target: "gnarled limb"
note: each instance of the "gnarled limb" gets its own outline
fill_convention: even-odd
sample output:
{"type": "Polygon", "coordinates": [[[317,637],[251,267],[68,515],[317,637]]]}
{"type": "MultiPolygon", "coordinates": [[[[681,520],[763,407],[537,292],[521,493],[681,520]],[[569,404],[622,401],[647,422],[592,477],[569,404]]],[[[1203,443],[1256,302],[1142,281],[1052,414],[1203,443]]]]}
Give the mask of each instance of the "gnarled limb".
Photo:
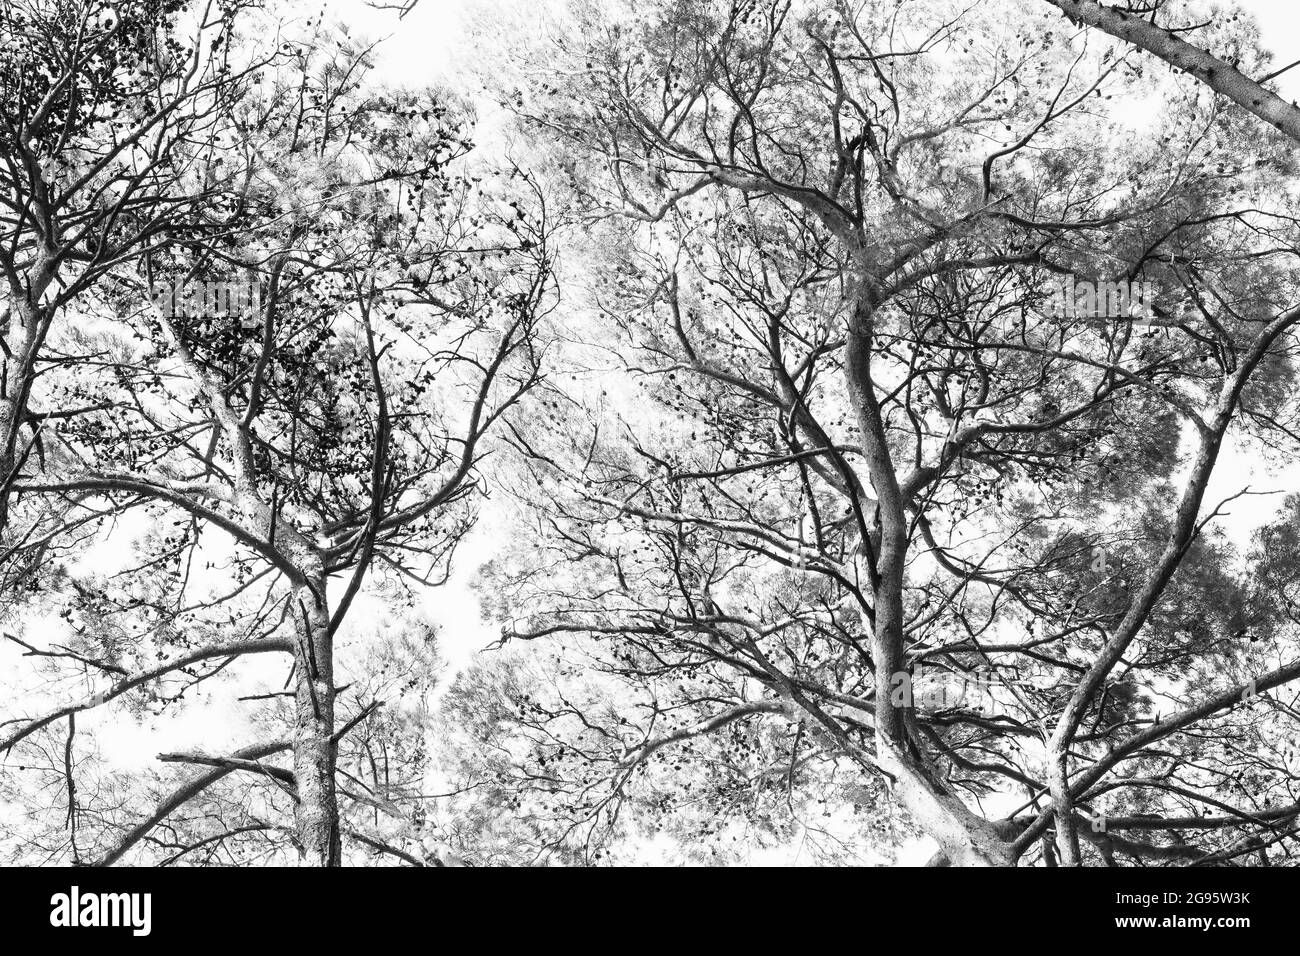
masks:
{"type": "Polygon", "coordinates": [[[1135,13],[1130,13],[1090,0],[1045,0],[1070,17],[1153,54],[1177,69],[1181,69],[1295,140],[1300,142],[1300,109],[1243,74],[1232,65],[1135,13]]]}

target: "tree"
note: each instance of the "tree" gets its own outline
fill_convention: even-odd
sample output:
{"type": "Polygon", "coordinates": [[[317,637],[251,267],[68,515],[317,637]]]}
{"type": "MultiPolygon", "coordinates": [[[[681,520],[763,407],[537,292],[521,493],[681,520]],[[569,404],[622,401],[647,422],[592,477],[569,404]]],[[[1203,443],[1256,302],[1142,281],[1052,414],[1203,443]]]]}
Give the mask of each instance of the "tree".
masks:
{"type": "Polygon", "coordinates": [[[43,0],[4,8],[21,43],[0,45],[6,81],[3,186],[10,313],[0,411],[0,582],[7,672],[0,728],[0,823],[10,857],[25,862],[493,864],[752,861],[889,862],[924,835],[936,865],[1204,865],[1288,859],[1297,842],[1294,689],[1300,577],[1291,486],[1300,432],[1292,115],[1249,20],[1184,4],[793,0],[578,0],[543,25],[489,23],[478,40],[481,76],[507,115],[476,148],[473,111],[450,90],[390,89],[374,77],[382,51],[320,21],[291,27],[257,8],[137,4],[118,10],[43,0]],[[485,506],[498,542],[477,583],[503,644],[451,677],[420,595],[442,583],[485,506]],[[129,766],[122,737],[155,735],[157,759],[129,766]]]}
{"type": "MultiPolygon", "coordinates": [[[[1300,664],[1284,655],[1287,615],[1212,528],[1224,505],[1205,500],[1225,440],[1293,448],[1287,430],[1294,325],[1293,218],[1272,200],[1283,153],[1268,142],[1246,157],[1228,144],[1252,120],[1156,82],[1128,57],[1032,29],[1033,18],[935,3],[892,14],[872,5],[702,4],[578,9],[546,62],[563,61],[562,82],[520,63],[505,101],[561,151],[553,171],[586,207],[606,266],[589,299],[602,328],[621,332],[614,350],[604,337],[571,359],[581,375],[614,354],[646,388],[628,405],[574,388],[556,400],[591,411],[588,429],[514,435],[544,486],[529,498],[552,550],[582,567],[557,586],[555,556],[517,570],[526,593],[506,634],[535,639],[566,631],[606,642],[610,673],[639,679],[682,709],[664,744],[733,724],[738,717],[815,723],[821,739],[802,741],[882,782],[952,864],[1009,864],[1032,850],[1046,863],[1081,861],[1080,837],[1103,859],[1225,860],[1289,837],[1297,812],[1287,771],[1265,771],[1287,734],[1286,706],[1266,694],[1300,675],[1300,664]],[[1265,807],[1230,803],[1244,795],[1191,765],[1207,738],[1229,753],[1246,708],[1261,728],[1245,764],[1265,807]],[[991,686],[997,712],[915,705],[913,681],[920,665],[991,686]],[[1106,102],[1167,90],[1166,107],[1139,143],[1106,102]],[[1096,305],[1096,291],[1147,282],[1162,290],[1146,311],[1096,305]],[[1022,791],[1025,803],[997,820],[973,811],[960,796],[1022,791]],[[1052,309],[1063,281],[1090,306],[1052,309]],[[1174,833],[1167,844],[1124,837],[1125,830],[1174,833]]],[[[619,727],[609,753],[632,747],[619,727]]]]}
{"type": "Polygon", "coordinates": [[[49,422],[76,416],[82,411],[72,395],[66,407],[31,406],[36,379],[54,364],[77,361],[75,336],[64,336],[53,350],[46,345],[61,316],[92,292],[106,276],[169,244],[177,228],[211,235],[239,229],[239,208],[231,204],[219,152],[229,110],[261,67],[274,60],[232,56],[230,41],[248,15],[246,5],[238,3],[189,11],[180,3],[148,0],[114,4],[76,0],[15,0],[0,7],[6,35],[0,54],[0,192],[4,196],[0,227],[0,268],[4,272],[6,296],[0,403],[0,530],[8,523],[10,491],[49,422]]]}
{"type": "MultiPolygon", "coordinates": [[[[95,861],[114,863],[173,812],[232,773],[252,773],[293,804],[292,842],[309,865],[339,865],[343,825],[338,805],[339,752],[348,733],[361,726],[362,741],[343,758],[351,765],[382,725],[381,698],[359,699],[347,720],[338,715],[342,690],[408,689],[431,679],[428,640],[410,644],[416,669],[402,682],[360,660],[356,687],[336,670],[335,640],[367,577],[437,585],[471,520],[486,436],[539,378],[535,325],[552,301],[545,209],[527,178],[515,172],[484,180],[470,165],[464,119],[437,94],[382,90],[369,78],[369,51],[322,29],[292,47],[283,68],[240,104],[238,130],[252,158],[239,199],[259,228],[238,235],[201,233],[140,258],[136,270],[117,270],[116,323],[99,344],[119,356],[97,411],[53,432],[42,465],[12,483],[15,494],[58,502],[38,539],[59,542],[90,518],[141,508],[160,531],[140,549],[140,563],[98,580],[81,581],[66,568],[69,610],[85,625],[69,663],[80,671],[112,673],[114,682],[87,701],[9,721],[0,749],[7,751],[66,718],[70,740],[77,712],[147,690],[179,671],[196,685],[251,654],[289,654],[291,700],[269,695],[266,722],[286,722],[287,735],[221,755],[187,752],[161,755],[159,759],[211,768],[185,780],[136,826],[112,820],[96,835],[95,861]],[[243,285],[245,295],[214,305],[208,291],[243,285]],[[267,760],[288,751],[291,770],[267,760]]],[[[260,817],[225,831],[200,828],[181,851],[284,831],[260,817]]],[[[400,813],[383,791],[367,796],[355,780],[343,790],[362,812],[400,813]]],[[[414,855],[355,828],[348,830],[365,848],[411,861],[414,855]]],[[[70,801],[69,817],[91,812],[70,801]]]]}

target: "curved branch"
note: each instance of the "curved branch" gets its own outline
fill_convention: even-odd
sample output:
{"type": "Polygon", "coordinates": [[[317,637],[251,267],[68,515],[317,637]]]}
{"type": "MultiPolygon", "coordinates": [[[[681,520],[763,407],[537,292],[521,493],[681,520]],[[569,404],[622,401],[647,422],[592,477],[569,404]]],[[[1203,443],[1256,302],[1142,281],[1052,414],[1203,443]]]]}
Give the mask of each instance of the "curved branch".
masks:
{"type": "Polygon", "coordinates": [[[1169,31],[1135,15],[1105,6],[1092,0],[1045,0],[1072,18],[1146,51],[1194,77],[1294,140],[1300,142],[1300,109],[1244,75],[1229,63],[1178,37],[1169,31]]]}
{"type": "MultiPolygon", "coordinates": [[[[214,768],[188,781],[161,802],[151,814],[124,835],[115,846],[102,855],[93,865],[98,866],[109,866],[115,863],[132,847],[147,835],[150,830],[177,809],[237,768],[230,766],[214,768]]],[[[236,752],[233,756],[241,760],[257,760],[289,749],[290,744],[287,740],[248,747],[236,752]]]]}
{"type": "Polygon", "coordinates": [[[81,703],[67,705],[29,722],[21,729],[0,740],[0,752],[7,752],[16,744],[38,730],[60,719],[98,706],[121,695],[134,688],[189,664],[208,659],[278,651],[293,652],[292,642],[281,639],[259,639],[233,642],[203,648],[114,683],[110,688],[81,703]]]}

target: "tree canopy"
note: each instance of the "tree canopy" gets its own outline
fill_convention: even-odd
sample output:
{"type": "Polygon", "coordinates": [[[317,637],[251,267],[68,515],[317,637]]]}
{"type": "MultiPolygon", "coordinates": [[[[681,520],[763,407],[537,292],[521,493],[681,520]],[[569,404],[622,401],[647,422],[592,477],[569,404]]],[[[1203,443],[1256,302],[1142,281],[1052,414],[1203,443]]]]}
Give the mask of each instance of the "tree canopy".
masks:
{"type": "Polygon", "coordinates": [[[1118,6],[1058,0],[601,0],[485,14],[459,85],[413,90],[380,82],[375,47],[334,23],[251,6],[35,0],[5,7],[0,45],[0,263],[8,283],[0,430],[0,566],[6,651],[22,664],[0,713],[0,847],[16,862],[520,864],[789,859],[891,864],[921,848],[932,865],[1230,865],[1290,861],[1300,814],[1296,697],[1300,668],[1296,363],[1300,297],[1294,113],[1250,17],[1189,1],[1118,6]],[[454,575],[469,575],[500,640],[451,666],[427,606],[454,575]],[[133,764],[111,724],[127,724],[179,748],[133,764]]]}

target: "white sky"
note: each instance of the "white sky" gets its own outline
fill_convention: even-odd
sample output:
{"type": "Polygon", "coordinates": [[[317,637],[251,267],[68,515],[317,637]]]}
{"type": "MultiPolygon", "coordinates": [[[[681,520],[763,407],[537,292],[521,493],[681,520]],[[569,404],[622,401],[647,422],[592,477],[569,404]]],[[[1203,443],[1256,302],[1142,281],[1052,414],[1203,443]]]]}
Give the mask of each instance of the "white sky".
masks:
{"type": "MultiPolygon", "coordinates": [[[[523,0],[422,0],[402,19],[393,11],[378,10],[363,0],[325,0],[324,12],[353,26],[356,33],[372,39],[386,38],[376,53],[377,71],[388,83],[417,86],[455,82],[461,71],[471,17],[485,6],[508,6],[523,0]]],[[[210,694],[201,689],[196,697],[205,704],[142,723],[113,717],[111,709],[83,716],[82,725],[100,725],[100,742],[125,768],[152,765],[154,754],[171,749],[220,749],[230,741],[246,742],[247,729],[230,708],[231,685],[217,684],[210,694]]],[[[454,673],[499,634],[481,618],[479,597],[469,586],[476,570],[504,542],[501,523],[485,508],[485,524],[473,533],[460,552],[450,584],[427,592],[423,606],[428,617],[441,627],[440,650],[454,673]]],[[[1242,0],[1241,6],[1258,17],[1264,44],[1275,54],[1274,70],[1300,58],[1300,0],[1242,0]]],[[[1230,447],[1206,501],[1234,493],[1246,482],[1257,481],[1256,488],[1295,487],[1295,482],[1251,476],[1242,456],[1234,456],[1230,447]]],[[[1250,499],[1235,510],[1232,528],[1248,528],[1263,519],[1281,499],[1272,497],[1250,499]]],[[[360,596],[349,618],[353,627],[372,628],[385,609],[373,598],[360,596]]],[[[928,841],[917,841],[902,849],[901,862],[922,863],[933,853],[928,841]]],[[[0,668],[11,675],[24,663],[13,644],[0,643],[0,668]]],[[[1278,81],[1279,90],[1289,98],[1300,99],[1300,66],[1278,81]]],[[[50,621],[48,639],[58,641],[59,622],[50,621]]],[[[33,621],[29,633],[38,634],[46,629],[33,621]]],[[[322,5],[312,3],[301,8],[314,14],[322,5]]]]}
{"type": "MultiPolygon", "coordinates": [[[[386,37],[379,70],[394,82],[417,84],[439,81],[454,67],[470,16],[486,7],[499,5],[497,0],[419,0],[414,10],[399,19],[395,11],[377,9],[365,0],[327,0],[326,9],[361,32],[375,38],[386,37]]],[[[1275,69],[1300,58],[1300,0],[1240,0],[1240,6],[1254,15],[1260,24],[1263,44],[1275,54],[1275,69]]],[[[1300,66],[1284,79],[1278,79],[1279,88],[1288,95],[1300,98],[1300,66]]]]}
{"type": "MultiPolygon", "coordinates": [[[[414,85],[455,81],[472,17],[488,8],[512,5],[510,0],[420,0],[415,9],[400,19],[395,11],[378,10],[363,0],[336,0],[328,6],[339,18],[355,25],[358,31],[377,38],[387,37],[377,57],[379,72],[390,82],[414,85]]],[[[498,534],[479,532],[462,554],[451,584],[431,597],[427,605],[432,618],[443,625],[442,649],[452,665],[462,665],[477,650],[498,636],[480,620],[478,598],[467,587],[476,563],[489,557],[498,534]]],[[[1240,6],[1258,18],[1263,45],[1274,54],[1273,70],[1300,59],[1300,0],[1241,0],[1240,6]]],[[[1294,489],[1296,482],[1269,482],[1267,476],[1253,476],[1229,444],[1206,501],[1233,494],[1249,483],[1257,490],[1294,489]]],[[[1229,525],[1238,544],[1281,503],[1278,495],[1241,500],[1234,508],[1229,525]]],[[[1277,87],[1284,96],[1300,100],[1300,65],[1277,79],[1277,87]]]]}
{"type": "MultiPolygon", "coordinates": [[[[1260,25],[1263,45],[1273,53],[1275,58],[1274,69],[1279,69],[1300,58],[1300,3],[1295,0],[1242,0],[1241,7],[1253,13],[1260,25]]],[[[1288,96],[1300,99],[1300,65],[1292,71],[1277,79],[1278,89],[1288,96]]]]}
{"type": "MultiPolygon", "coordinates": [[[[454,75],[460,41],[476,7],[482,8],[482,0],[420,0],[420,6],[395,28],[389,50],[382,58],[386,75],[396,82],[413,83],[442,81],[454,75]]],[[[467,586],[475,553],[488,556],[487,536],[478,535],[476,548],[466,550],[459,570],[451,584],[430,607],[431,616],[443,625],[442,648],[453,666],[467,663],[475,651],[497,636],[479,620],[477,599],[467,586]]],[[[1273,70],[1300,59],[1300,0],[1242,0],[1240,5],[1258,19],[1263,45],[1274,54],[1273,70]]],[[[1226,447],[1206,498],[1208,507],[1250,485],[1255,491],[1292,490],[1296,488],[1294,469],[1283,481],[1275,475],[1260,474],[1248,463],[1252,457],[1240,454],[1231,442],[1226,447]]],[[[1281,501],[1281,494],[1241,499],[1230,508],[1222,525],[1236,545],[1244,547],[1251,531],[1267,520],[1281,501]]],[[[929,837],[907,841],[896,853],[899,864],[912,866],[924,865],[938,848],[929,837]]],[[[1277,79],[1275,88],[1287,98],[1300,99],[1300,65],[1277,79]]],[[[1021,801],[1017,795],[997,795],[983,810],[994,815],[1012,810],[1021,801]]],[[[369,9],[366,29],[385,30],[395,18],[369,9]]],[[[771,864],[797,863],[797,852],[793,858],[754,860],[771,864]]],[[[784,857],[790,852],[785,848],[774,848],[774,856],[784,857]]],[[[364,6],[357,0],[346,0],[345,7],[364,6]]]]}

